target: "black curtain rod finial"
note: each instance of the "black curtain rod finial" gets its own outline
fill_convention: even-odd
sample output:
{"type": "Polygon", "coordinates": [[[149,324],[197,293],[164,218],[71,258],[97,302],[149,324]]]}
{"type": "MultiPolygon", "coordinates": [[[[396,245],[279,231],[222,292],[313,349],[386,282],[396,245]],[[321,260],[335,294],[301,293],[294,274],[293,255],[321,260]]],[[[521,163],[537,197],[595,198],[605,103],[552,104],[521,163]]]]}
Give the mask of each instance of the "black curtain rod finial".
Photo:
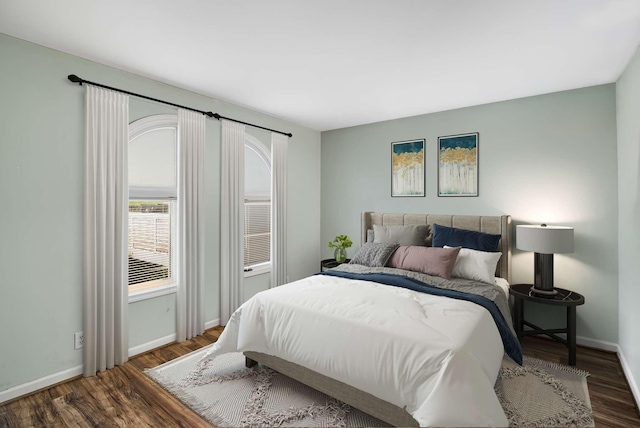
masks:
{"type": "Polygon", "coordinates": [[[83,81],[84,80],[74,74],[70,74],[69,76],[68,74],[68,80],[69,80],[74,83],[79,83],[77,84],[82,85],[83,81]]]}

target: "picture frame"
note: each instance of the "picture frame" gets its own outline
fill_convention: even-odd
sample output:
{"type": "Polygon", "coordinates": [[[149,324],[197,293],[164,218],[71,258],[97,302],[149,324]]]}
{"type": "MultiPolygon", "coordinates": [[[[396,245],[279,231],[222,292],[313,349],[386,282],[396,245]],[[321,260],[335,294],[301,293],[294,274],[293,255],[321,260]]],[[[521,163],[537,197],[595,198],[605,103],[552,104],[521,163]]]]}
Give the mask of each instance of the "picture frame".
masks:
{"type": "Polygon", "coordinates": [[[478,178],[478,158],[479,132],[438,137],[438,197],[477,197],[479,193],[478,178]]]}
{"type": "Polygon", "coordinates": [[[425,139],[415,139],[396,142],[391,142],[391,197],[425,197],[425,139]]]}

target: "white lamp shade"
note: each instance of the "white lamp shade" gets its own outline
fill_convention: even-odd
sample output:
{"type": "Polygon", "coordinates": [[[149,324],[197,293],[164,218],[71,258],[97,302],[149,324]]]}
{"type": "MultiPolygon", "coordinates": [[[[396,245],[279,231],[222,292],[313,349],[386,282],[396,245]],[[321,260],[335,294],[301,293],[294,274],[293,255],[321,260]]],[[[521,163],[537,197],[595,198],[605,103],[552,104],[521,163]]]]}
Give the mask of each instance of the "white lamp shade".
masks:
{"type": "Polygon", "coordinates": [[[566,253],[572,253],[574,250],[574,231],[573,227],[553,226],[529,225],[518,225],[516,229],[516,248],[521,250],[530,251],[543,254],[566,253]]]}

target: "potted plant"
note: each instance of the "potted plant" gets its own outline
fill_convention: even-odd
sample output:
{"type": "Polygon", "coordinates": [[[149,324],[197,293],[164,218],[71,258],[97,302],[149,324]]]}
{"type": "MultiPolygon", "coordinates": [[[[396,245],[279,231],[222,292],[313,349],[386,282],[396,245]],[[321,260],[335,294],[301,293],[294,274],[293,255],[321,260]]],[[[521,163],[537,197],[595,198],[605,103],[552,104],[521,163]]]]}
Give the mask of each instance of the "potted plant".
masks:
{"type": "Polygon", "coordinates": [[[329,242],[329,248],[335,248],[334,255],[335,260],[340,263],[345,262],[347,258],[347,254],[346,249],[352,246],[352,242],[350,238],[346,235],[337,235],[333,241],[329,242]]]}

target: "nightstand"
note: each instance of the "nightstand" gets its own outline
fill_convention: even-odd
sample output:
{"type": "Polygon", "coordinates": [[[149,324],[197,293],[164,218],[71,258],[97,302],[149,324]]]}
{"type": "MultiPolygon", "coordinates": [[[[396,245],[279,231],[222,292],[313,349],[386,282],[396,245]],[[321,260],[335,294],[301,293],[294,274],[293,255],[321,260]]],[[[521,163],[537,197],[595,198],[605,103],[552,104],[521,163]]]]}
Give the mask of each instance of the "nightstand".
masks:
{"type": "Polygon", "coordinates": [[[321,272],[325,272],[324,271],[338,266],[343,263],[349,263],[351,259],[346,259],[346,261],[341,263],[336,261],[335,259],[326,259],[321,261],[321,272]]]}
{"type": "Polygon", "coordinates": [[[576,362],[576,307],[585,303],[584,296],[576,292],[556,287],[557,295],[550,297],[542,297],[531,292],[532,284],[515,284],[510,287],[509,293],[515,298],[513,318],[514,328],[519,339],[526,335],[533,335],[544,334],[566,345],[569,351],[569,365],[575,366],[576,362]],[[541,304],[566,307],[566,327],[557,329],[543,329],[529,322],[524,319],[524,302],[525,300],[541,304]],[[558,333],[566,333],[566,339],[557,336],[558,333]],[[524,330],[525,325],[533,330],[524,330]]]}

